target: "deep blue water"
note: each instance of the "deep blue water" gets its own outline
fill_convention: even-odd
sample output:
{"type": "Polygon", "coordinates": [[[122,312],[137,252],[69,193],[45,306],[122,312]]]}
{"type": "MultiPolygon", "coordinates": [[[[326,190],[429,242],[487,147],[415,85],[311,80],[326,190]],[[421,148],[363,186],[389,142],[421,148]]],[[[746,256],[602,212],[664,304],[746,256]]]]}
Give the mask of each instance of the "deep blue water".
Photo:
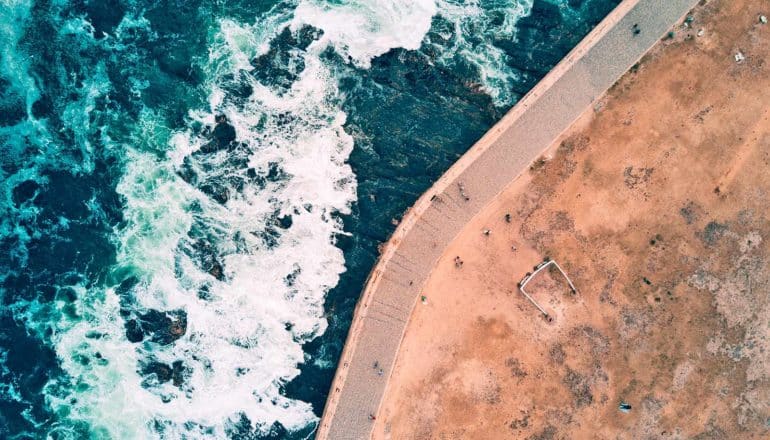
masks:
{"type": "Polygon", "coordinates": [[[403,211],[620,1],[616,0],[463,0],[153,1],[146,0],[62,1],[0,0],[0,399],[0,438],[306,438],[320,416],[356,301],[376,257],[377,245],[386,240],[403,211]],[[225,125],[214,127],[217,114],[225,114],[237,137],[230,143],[225,125]]]}

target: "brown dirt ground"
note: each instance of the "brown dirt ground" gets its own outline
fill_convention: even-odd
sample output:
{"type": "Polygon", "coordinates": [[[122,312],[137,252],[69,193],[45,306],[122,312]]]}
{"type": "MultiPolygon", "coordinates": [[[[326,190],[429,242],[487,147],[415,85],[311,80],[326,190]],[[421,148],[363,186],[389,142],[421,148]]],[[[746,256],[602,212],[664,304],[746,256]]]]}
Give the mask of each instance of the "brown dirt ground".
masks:
{"type": "Polygon", "coordinates": [[[547,155],[479,214],[450,245],[424,289],[428,304],[416,304],[382,408],[377,416],[374,439],[685,439],[770,439],[770,98],[770,26],[759,23],[759,13],[770,15],[770,2],[763,0],[714,0],[696,9],[691,29],[678,28],[676,38],[662,42],[630,72],[547,155]],[[577,284],[578,294],[573,296],[557,272],[543,271],[527,288],[555,319],[549,324],[518,291],[517,282],[547,255],[559,262],[577,284]],[[633,406],[629,414],[618,411],[621,401],[633,406]],[[733,57],[739,50],[747,58],[738,64],[733,57]],[[464,260],[461,269],[454,265],[456,255],[464,260]]]}

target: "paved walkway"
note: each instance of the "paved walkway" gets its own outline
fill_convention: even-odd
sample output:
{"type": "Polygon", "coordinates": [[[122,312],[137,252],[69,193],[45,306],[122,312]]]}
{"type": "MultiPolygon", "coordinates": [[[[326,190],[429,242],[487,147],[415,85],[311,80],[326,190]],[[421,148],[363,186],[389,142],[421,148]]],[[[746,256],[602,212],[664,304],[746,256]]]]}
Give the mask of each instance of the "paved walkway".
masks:
{"type": "Polygon", "coordinates": [[[607,17],[499,122],[443,175],[416,203],[406,215],[386,246],[369,279],[356,309],[352,325],[318,431],[317,439],[358,440],[370,438],[373,426],[370,415],[377,413],[412,309],[420,298],[420,290],[445,248],[467,222],[519,175],[591,105],[658,41],[662,36],[696,4],[698,0],[625,0],[607,17]],[[461,194],[459,184],[463,185],[468,201],[461,194]],[[631,30],[638,23],[639,35],[631,30]]]}

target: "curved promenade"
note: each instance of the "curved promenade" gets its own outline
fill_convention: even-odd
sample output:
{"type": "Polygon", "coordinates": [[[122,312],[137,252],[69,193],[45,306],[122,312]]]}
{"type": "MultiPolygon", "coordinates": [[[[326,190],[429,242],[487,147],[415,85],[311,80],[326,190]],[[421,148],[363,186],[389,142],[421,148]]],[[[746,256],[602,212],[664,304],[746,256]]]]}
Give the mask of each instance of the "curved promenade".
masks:
{"type": "Polygon", "coordinates": [[[546,150],[570,125],[635,63],[679,20],[696,4],[699,0],[625,0],[605,19],[438,180],[410,209],[384,248],[378,262],[371,273],[355,311],[354,318],[317,433],[317,439],[358,440],[370,438],[373,426],[370,415],[377,414],[412,309],[420,297],[420,290],[446,247],[466,223],[546,150]],[[639,34],[633,32],[634,25],[638,25],[639,34]]]}

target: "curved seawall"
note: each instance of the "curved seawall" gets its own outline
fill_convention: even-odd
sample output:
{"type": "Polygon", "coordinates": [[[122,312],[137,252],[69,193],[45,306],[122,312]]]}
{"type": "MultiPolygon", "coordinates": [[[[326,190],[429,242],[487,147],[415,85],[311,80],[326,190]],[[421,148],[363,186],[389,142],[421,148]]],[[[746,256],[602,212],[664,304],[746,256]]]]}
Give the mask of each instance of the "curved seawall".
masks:
{"type": "Polygon", "coordinates": [[[369,438],[373,425],[370,416],[377,413],[412,309],[420,297],[420,290],[445,248],[467,222],[521,173],[568,128],[571,124],[636,62],[680,19],[696,4],[698,0],[625,0],[609,15],[432,186],[407,213],[384,248],[356,308],[353,321],[317,434],[318,439],[349,440],[369,438]],[[635,24],[640,32],[632,31],[635,24]]]}

